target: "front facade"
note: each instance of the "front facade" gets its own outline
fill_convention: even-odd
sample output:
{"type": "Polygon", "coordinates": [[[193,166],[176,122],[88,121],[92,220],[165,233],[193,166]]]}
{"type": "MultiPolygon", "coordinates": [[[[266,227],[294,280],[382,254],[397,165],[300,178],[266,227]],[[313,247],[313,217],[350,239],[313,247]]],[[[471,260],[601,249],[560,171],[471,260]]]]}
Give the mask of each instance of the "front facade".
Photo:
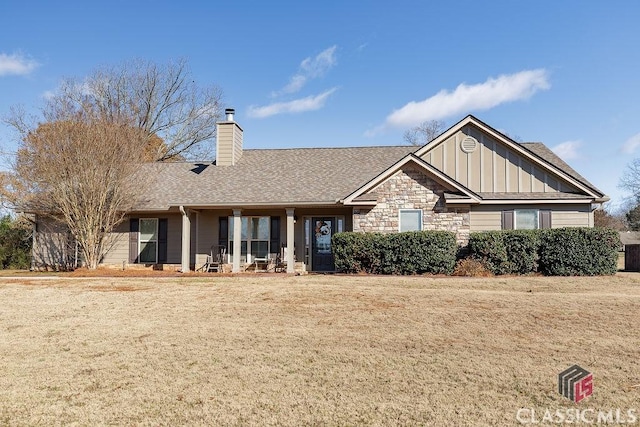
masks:
{"type": "MultiPolygon", "coordinates": [[[[417,230],[447,230],[455,232],[460,245],[466,244],[470,232],[488,230],[577,226],[593,226],[593,210],[608,198],[542,144],[516,142],[472,116],[467,117],[423,147],[383,147],[243,150],[242,128],[234,121],[233,110],[229,110],[226,120],[218,124],[217,160],[212,163],[158,163],[143,165],[142,172],[155,176],[155,183],[142,194],[139,206],[113,233],[110,249],[102,261],[104,265],[121,266],[144,265],[158,267],[172,265],[184,271],[202,268],[213,251],[224,250],[229,271],[238,272],[279,257],[287,271],[334,271],[330,236],[341,231],[372,232],[395,232],[417,230]]],[[[34,243],[34,267],[57,266],[73,257],[73,244],[64,233],[40,218],[34,243]]]]}

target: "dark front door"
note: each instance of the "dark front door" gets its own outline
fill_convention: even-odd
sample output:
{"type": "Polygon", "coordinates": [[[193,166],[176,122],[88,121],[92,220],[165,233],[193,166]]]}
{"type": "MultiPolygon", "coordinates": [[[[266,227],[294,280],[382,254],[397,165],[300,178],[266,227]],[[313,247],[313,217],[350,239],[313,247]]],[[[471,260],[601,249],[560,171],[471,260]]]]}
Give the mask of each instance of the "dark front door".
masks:
{"type": "Polygon", "coordinates": [[[313,227],[311,231],[312,235],[312,271],[335,271],[333,254],[331,248],[331,237],[335,231],[336,227],[335,217],[315,217],[311,219],[313,227]]]}

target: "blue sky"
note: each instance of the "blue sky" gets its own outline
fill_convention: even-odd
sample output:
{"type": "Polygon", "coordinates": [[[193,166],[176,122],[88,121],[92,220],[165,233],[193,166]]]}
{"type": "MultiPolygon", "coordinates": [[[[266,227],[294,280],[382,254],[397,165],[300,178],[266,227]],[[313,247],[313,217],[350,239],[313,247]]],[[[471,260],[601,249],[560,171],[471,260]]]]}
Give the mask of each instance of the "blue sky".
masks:
{"type": "MultiPolygon", "coordinates": [[[[28,109],[39,107],[45,94],[55,90],[62,77],[83,77],[99,66],[140,58],[163,63],[185,57],[198,84],[219,86],[224,93],[225,105],[236,109],[236,120],[244,127],[246,148],[394,145],[403,144],[403,131],[424,120],[439,119],[451,126],[469,113],[521,141],[542,141],[613,199],[613,204],[621,204],[624,195],[617,185],[626,164],[640,153],[640,1],[548,1],[526,2],[502,1],[372,1],[364,2],[238,1],[4,1],[0,5],[0,114],[5,115],[11,105],[22,104],[28,109]]],[[[0,145],[5,152],[16,149],[11,132],[0,126],[0,145]]]]}

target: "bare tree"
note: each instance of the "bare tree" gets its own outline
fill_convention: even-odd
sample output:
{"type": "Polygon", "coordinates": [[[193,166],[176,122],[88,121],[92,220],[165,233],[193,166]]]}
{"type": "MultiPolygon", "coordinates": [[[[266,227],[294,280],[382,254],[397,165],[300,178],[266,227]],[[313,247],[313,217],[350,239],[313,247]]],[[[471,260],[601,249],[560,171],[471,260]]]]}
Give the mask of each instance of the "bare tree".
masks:
{"type": "Polygon", "coordinates": [[[13,170],[3,176],[3,196],[16,207],[44,215],[66,226],[76,240],[87,268],[95,269],[109,247],[109,237],[115,226],[123,220],[125,213],[139,201],[138,195],[143,194],[146,180],[137,171],[145,156],[147,136],[142,130],[125,124],[106,121],[80,111],[69,104],[50,102],[43,112],[46,122],[30,124],[22,116],[15,115],[7,120],[21,133],[21,145],[17,153],[13,170]]]}
{"type": "Polygon", "coordinates": [[[405,141],[411,145],[420,146],[425,144],[431,141],[441,134],[446,128],[446,123],[438,120],[428,120],[430,121],[425,121],[418,125],[406,131],[403,136],[405,141]]]}
{"type": "Polygon", "coordinates": [[[594,211],[594,227],[607,228],[612,228],[621,231],[625,230],[629,227],[625,218],[625,214],[622,214],[609,211],[608,207],[602,207],[594,211]]]}
{"type": "Polygon", "coordinates": [[[184,59],[165,65],[158,65],[149,61],[135,60],[117,66],[99,68],[83,80],[69,79],[65,80],[54,97],[76,109],[90,109],[85,112],[106,122],[123,123],[142,129],[149,138],[160,138],[163,144],[150,144],[154,149],[149,152],[153,160],[162,161],[183,158],[211,158],[215,150],[214,142],[217,122],[222,116],[222,93],[218,87],[200,87],[194,81],[184,59]]]}
{"type": "Polygon", "coordinates": [[[621,178],[619,183],[619,187],[628,191],[634,201],[640,201],[640,158],[636,158],[629,163],[626,167],[621,178]]]}

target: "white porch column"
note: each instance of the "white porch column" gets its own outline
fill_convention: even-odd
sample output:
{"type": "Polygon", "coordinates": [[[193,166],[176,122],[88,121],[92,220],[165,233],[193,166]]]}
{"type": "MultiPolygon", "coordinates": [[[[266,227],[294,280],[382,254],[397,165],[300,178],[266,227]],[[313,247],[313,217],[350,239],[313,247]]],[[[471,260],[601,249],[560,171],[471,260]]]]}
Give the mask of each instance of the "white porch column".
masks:
{"type": "Polygon", "coordinates": [[[181,272],[190,272],[190,233],[191,235],[190,226],[191,225],[188,211],[182,206],[179,207],[182,217],[182,240],[181,263],[181,272]]]}
{"type": "Polygon", "coordinates": [[[233,212],[234,221],[233,234],[233,263],[232,272],[236,273],[241,271],[240,270],[241,244],[241,228],[242,224],[241,217],[241,209],[234,209],[233,212]]]}
{"type": "Polygon", "coordinates": [[[287,226],[286,230],[287,234],[287,255],[286,259],[287,267],[287,273],[295,273],[294,256],[294,208],[286,208],[287,222],[287,226]]]}

